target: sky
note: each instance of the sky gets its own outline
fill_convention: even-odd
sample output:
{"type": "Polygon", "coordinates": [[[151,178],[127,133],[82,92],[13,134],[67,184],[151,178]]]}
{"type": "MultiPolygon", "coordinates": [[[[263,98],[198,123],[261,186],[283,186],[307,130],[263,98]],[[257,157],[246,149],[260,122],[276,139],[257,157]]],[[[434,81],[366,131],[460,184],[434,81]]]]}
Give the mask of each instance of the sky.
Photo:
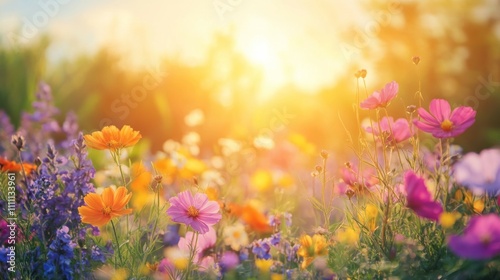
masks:
{"type": "Polygon", "coordinates": [[[110,46],[128,58],[131,67],[150,67],[164,55],[176,55],[189,64],[197,64],[203,60],[207,48],[216,32],[229,32],[234,35],[237,49],[254,64],[262,68],[265,75],[263,96],[283,85],[291,82],[305,91],[313,91],[332,83],[332,79],[345,68],[348,63],[356,63],[356,57],[346,56],[339,34],[351,25],[365,26],[371,17],[360,10],[359,2],[346,0],[327,1],[293,0],[204,0],[168,0],[140,1],[125,0],[89,1],[66,0],[0,0],[0,32],[4,42],[20,41],[25,44],[46,32],[54,39],[48,53],[49,61],[53,62],[82,53],[92,53],[104,45],[110,46]]]}

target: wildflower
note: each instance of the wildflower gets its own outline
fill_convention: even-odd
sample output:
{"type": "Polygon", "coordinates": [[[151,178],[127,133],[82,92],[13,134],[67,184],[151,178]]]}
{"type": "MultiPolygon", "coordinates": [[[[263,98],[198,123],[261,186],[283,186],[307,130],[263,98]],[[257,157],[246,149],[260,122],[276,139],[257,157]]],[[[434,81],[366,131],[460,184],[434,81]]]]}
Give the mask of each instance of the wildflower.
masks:
{"type": "Polygon", "coordinates": [[[175,268],[174,269],[174,264],[167,258],[163,258],[158,265],[156,270],[161,273],[167,273],[169,274],[173,272],[175,268]]]}
{"type": "Polygon", "coordinates": [[[487,149],[478,154],[472,152],[467,154],[458,162],[453,166],[454,173],[454,177],[458,183],[467,187],[476,192],[485,192],[489,194],[496,194],[500,189],[500,150],[496,149],[487,149]]]}
{"type": "Polygon", "coordinates": [[[380,92],[376,91],[366,99],[360,103],[360,107],[364,109],[371,109],[382,108],[386,107],[389,103],[396,95],[400,86],[394,81],[393,82],[387,83],[384,87],[380,92]]]}
{"type": "Polygon", "coordinates": [[[183,270],[187,269],[189,262],[189,250],[183,250],[178,247],[170,247],[166,249],[164,253],[167,259],[170,260],[176,270],[183,270]]]}
{"type": "Polygon", "coordinates": [[[252,253],[254,253],[257,257],[259,259],[266,259],[266,260],[271,258],[270,249],[271,251],[271,245],[268,239],[264,239],[262,240],[258,240],[253,243],[252,253]]]}
{"type": "Polygon", "coordinates": [[[359,216],[359,220],[372,232],[374,232],[376,228],[376,222],[378,214],[378,209],[376,205],[370,203],[369,205],[368,203],[364,212],[360,212],[359,216]]]}
{"type": "Polygon", "coordinates": [[[320,256],[324,256],[328,254],[328,245],[326,239],[323,235],[316,234],[312,236],[312,237],[308,235],[304,235],[299,239],[300,247],[297,252],[297,255],[303,258],[303,263],[302,261],[301,268],[303,269],[307,268],[313,261],[316,257],[320,256]]]}
{"type": "Polygon", "coordinates": [[[252,176],[250,180],[251,185],[256,191],[260,192],[264,192],[270,190],[273,185],[273,179],[272,175],[269,171],[265,170],[257,170],[252,176]]]}
{"type": "Polygon", "coordinates": [[[170,198],[170,208],[167,210],[167,214],[171,217],[172,221],[185,224],[192,227],[195,230],[203,234],[209,231],[209,227],[217,223],[222,217],[220,213],[219,214],[220,207],[218,203],[214,201],[209,201],[207,195],[202,193],[197,193],[194,195],[189,191],[183,191],[175,197],[170,198]]]}
{"type": "Polygon", "coordinates": [[[225,251],[222,255],[219,261],[220,269],[221,267],[221,272],[224,273],[233,269],[239,264],[239,259],[238,255],[234,252],[230,251],[225,251]]]}
{"type": "Polygon", "coordinates": [[[439,221],[442,227],[445,228],[450,228],[455,224],[456,220],[460,218],[462,216],[458,213],[443,212],[440,216],[439,219],[439,221]]]}
{"type": "Polygon", "coordinates": [[[357,244],[359,240],[359,232],[353,228],[352,227],[348,227],[348,228],[341,230],[338,231],[336,237],[339,242],[348,244],[353,246],[357,244]]]}
{"type": "Polygon", "coordinates": [[[414,123],[416,127],[425,132],[431,133],[435,138],[449,138],[457,136],[461,134],[475,122],[476,111],[469,107],[461,106],[451,111],[450,105],[446,100],[440,99],[433,99],[430,103],[429,109],[430,113],[423,108],[419,108],[418,111],[421,120],[415,120],[414,123]]]}
{"type": "Polygon", "coordinates": [[[29,174],[37,168],[36,166],[32,164],[24,163],[20,164],[13,161],[10,161],[5,158],[1,157],[0,158],[0,172],[20,172],[24,169],[27,174],[29,174]]]}
{"type": "Polygon", "coordinates": [[[238,217],[245,223],[250,226],[252,230],[262,233],[267,233],[272,231],[272,227],[269,224],[268,218],[263,214],[254,206],[250,204],[247,204],[243,206],[238,205],[234,204],[229,205],[230,213],[238,217]]]}
{"type": "Polygon", "coordinates": [[[488,259],[500,254],[500,217],[495,214],[490,214],[482,216],[476,216],[472,217],[466,228],[462,236],[452,235],[449,239],[448,246],[455,254],[462,258],[479,260],[482,259],[488,259]]]}
{"type": "Polygon", "coordinates": [[[261,273],[265,273],[266,274],[270,272],[270,269],[273,264],[273,260],[271,259],[265,260],[267,259],[256,259],[255,262],[256,267],[258,268],[261,273]]]}
{"type": "Polygon", "coordinates": [[[163,241],[166,246],[172,246],[177,245],[180,239],[179,233],[180,225],[178,224],[169,224],[171,225],[167,225],[167,229],[164,235],[163,241]]]}
{"type": "Polygon", "coordinates": [[[389,145],[394,145],[402,142],[410,138],[413,134],[410,128],[410,126],[407,120],[403,118],[400,118],[395,121],[392,117],[383,117],[380,122],[372,127],[366,127],[365,129],[367,132],[379,137],[384,137],[384,142],[389,145]]]}
{"type": "Polygon", "coordinates": [[[113,218],[132,213],[132,209],[127,209],[125,208],[130,199],[133,194],[127,194],[127,189],[122,186],[115,191],[113,188],[109,187],[105,189],[101,195],[94,193],[87,194],[84,199],[86,205],[77,208],[83,223],[87,223],[96,226],[102,226],[108,223],[113,218]]]}
{"type": "Polygon", "coordinates": [[[238,251],[239,251],[241,247],[246,246],[249,244],[249,239],[244,227],[243,224],[239,223],[234,225],[228,226],[225,227],[223,233],[224,238],[224,242],[225,244],[230,246],[233,250],[238,251]]]}
{"type": "Polygon", "coordinates": [[[43,266],[44,272],[44,276],[52,279],[56,276],[60,277],[64,275],[63,279],[73,279],[74,268],[71,265],[71,263],[74,258],[74,249],[77,245],[73,242],[69,233],[69,228],[66,226],[64,226],[57,230],[56,239],[52,241],[49,247],[49,251],[47,255],[47,260],[43,266]],[[58,275],[59,272],[63,275],[58,275]]]}
{"type": "Polygon", "coordinates": [[[420,216],[425,218],[437,221],[440,215],[443,211],[443,208],[440,203],[432,200],[431,195],[428,190],[423,178],[418,177],[416,174],[411,171],[407,171],[405,175],[405,188],[407,195],[407,206],[414,211],[420,216]]]}
{"type": "Polygon", "coordinates": [[[133,146],[142,138],[141,134],[137,131],[134,131],[129,125],[124,125],[120,130],[115,126],[106,126],[100,131],[93,132],[92,134],[84,136],[86,144],[91,148],[99,150],[104,150],[108,149],[113,152],[121,149],[133,146]]]}
{"type": "Polygon", "coordinates": [[[186,233],[185,237],[181,237],[178,243],[178,247],[183,251],[188,252],[193,251],[193,262],[199,263],[208,255],[207,253],[210,249],[214,247],[217,239],[215,230],[211,227],[204,233],[198,235],[197,239],[194,232],[190,231],[186,233]]]}
{"type": "Polygon", "coordinates": [[[376,176],[376,170],[372,168],[365,168],[362,172],[358,171],[358,166],[348,162],[345,167],[341,168],[341,175],[342,181],[338,185],[339,192],[347,193],[348,187],[356,192],[363,192],[370,189],[378,183],[378,180],[376,176]]]}

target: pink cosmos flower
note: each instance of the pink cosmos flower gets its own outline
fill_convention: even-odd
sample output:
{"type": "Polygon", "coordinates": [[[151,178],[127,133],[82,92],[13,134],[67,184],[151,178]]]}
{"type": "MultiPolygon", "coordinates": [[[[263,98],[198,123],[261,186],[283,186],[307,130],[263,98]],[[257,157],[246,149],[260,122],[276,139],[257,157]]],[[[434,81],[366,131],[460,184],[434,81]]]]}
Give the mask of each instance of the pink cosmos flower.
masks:
{"type": "Polygon", "coordinates": [[[462,236],[458,236],[456,235],[450,236],[448,243],[449,248],[457,255],[462,258],[479,260],[491,258],[500,254],[500,217],[494,213],[482,216],[474,216],[468,224],[462,236]]]}
{"type": "Polygon", "coordinates": [[[340,170],[342,181],[336,185],[336,194],[344,194],[350,189],[356,192],[362,192],[370,189],[375,186],[378,182],[376,170],[372,168],[365,168],[362,172],[358,172],[358,166],[349,162],[346,167],[344,167],[340,170]]]}
{"type": "Polygon", "coordinates": [[[186,233],[185,237],[181,237],[178,243],[178,248],[185,252],[189,252],[193,245],[194,247],[194,256],[193,261],[196,263],[203,262],[204,257],[208,257],[206,253],[209,249],[214,247],[216,243],[216,239],[217,239],[215,230],[210,226],[208,231],[204,233],[199,235],[195,244],[195,233],[191,231],[186,233]]]}
{"type": "Polygon", "coordinates": [[[423,108],[419,108],[418,111],[421,120],[415,120],[414,123],[416,127],[425,132],[431,133],[435,138],[449,138],[457,136],[461,134],[475,122],[476,111],[469,107],[461,106],[451,111],[450,105],[446,100],[440,99],[433,99],[430,104],[429,109],[430,113],[423,108]]]}
{"type": "Polygon", "coordinates": [[[394,145],[402,142],[410,138],[413,134],[410,128],[410,126],[407,120],[403,118],[400,118],[395,121],[392,117],[383,117],[378,124],[374,124],[373,127],[366,127],[364,130],[375,135],[385,137],[385,141],[387,144],[394,145]]]}
{"type": "Polygon", "coordinates": [[[166,213],[171,216],[172,221],[185,224],[192,227],[195,230],[203,234],[209,231],[209,227],[219,222],[222,216],[219,212],[220,208],[219,204],[214,201],[209,201],[206,194],[198,193],[194,195],[189,191],[180,192],[176,197],[169,198],[170,206],[166,213]]]}
{"type": "Polygon", "coordinates": [[[411,209],[418,215],[421,217],[437,221],[440,215],[443,211],[443,208],[439,202],[433,201],[431,195],[428,190],[425,184],[424,179],[418,176],[412,171],[407,171],[404,177],[405,183],[405,190],[407,194],[407,206],[411,209]]]}
{"type": "Polygon", "coordinates": [[[453,169],[454,173],[454,177],[458,183],[466,186],[477,193],[485,193],[496,195],[500,190],[500,150],[496,149],[487,149],[478,154],[472,152],[465,155],[460,161],[455,164],[453,169]]]}
{"type": "Polygon", "coordinates": [[[376,91],[366,99],[361,102],[360,107],[364,109],[370,109],[381,108],[386,107],[389,103],[396,95],[400,86],[394,81],[389,83],[388,83],[378,92],[376,91]]]}

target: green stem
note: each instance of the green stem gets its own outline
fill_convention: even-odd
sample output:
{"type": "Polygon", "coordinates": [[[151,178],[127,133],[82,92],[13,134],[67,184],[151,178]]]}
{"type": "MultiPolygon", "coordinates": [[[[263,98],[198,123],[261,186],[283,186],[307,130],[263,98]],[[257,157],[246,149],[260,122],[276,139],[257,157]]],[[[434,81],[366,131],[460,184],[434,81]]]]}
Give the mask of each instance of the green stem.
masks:
{"type": "MultiPolygon", "coordinates": [[[[121,253],[119,242],[118,236],[117,235],[115,226],[113,220],[111,220],[111,223],[114,235],[116,241],[116,245],[121,265],[123,265],[123,259],[121,253]]],[[[116,262],[115,264],[115,269],[116,267],[116,262]]]]}

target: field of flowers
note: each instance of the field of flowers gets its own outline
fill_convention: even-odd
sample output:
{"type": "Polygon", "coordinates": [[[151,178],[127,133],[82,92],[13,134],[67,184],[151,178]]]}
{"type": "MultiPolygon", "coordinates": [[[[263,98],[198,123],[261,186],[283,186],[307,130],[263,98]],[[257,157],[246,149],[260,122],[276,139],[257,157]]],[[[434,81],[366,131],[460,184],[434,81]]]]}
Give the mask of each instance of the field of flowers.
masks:
{"type": "Polygon", "coordinates": [[[23,113],[20,127],[16,130],[5,113],[0,112],[0,274],[9,279],[493,279],[500,275],[500,230],[499,201],[496,196],[500,186],[500,150],[488,149],[478,153],[463,153],[461,148],[453,144],[453,138],[464,133],[474,124],[477,111],[467,106],[451,108],[452,100],[437,99],[429,100],[418,90],[414,100],[407,100],[406,118],[394,119],[386,110],[398,93],[397,81],[379,84],[372,93],[365,84],[366,70],[360,70],[354,75],[358,85],[352,113],[360,123],[344,146],[352,151],[352,161],[339,163],[334,153],[311,145],[306,136],[290,133],[273,138],[261,136],[248,143],[223,137],[211,150],[202,149],[197,127],[202,126],[203,116],[198,110],[185,117],[187,132],[180,142],[166,139],[161,152],[150,153],[142,143],[149,137],[129,126],[117,127],[112,125],[87,133],[80,131],[76,116],[69,113],[61,124],[56,119],[59,110],[53,104],[51,89],[45,83],[39,86],[32,112],[23,113]],[[370,114],[370,120],[361,121],[361,110],[370,114]]]}

